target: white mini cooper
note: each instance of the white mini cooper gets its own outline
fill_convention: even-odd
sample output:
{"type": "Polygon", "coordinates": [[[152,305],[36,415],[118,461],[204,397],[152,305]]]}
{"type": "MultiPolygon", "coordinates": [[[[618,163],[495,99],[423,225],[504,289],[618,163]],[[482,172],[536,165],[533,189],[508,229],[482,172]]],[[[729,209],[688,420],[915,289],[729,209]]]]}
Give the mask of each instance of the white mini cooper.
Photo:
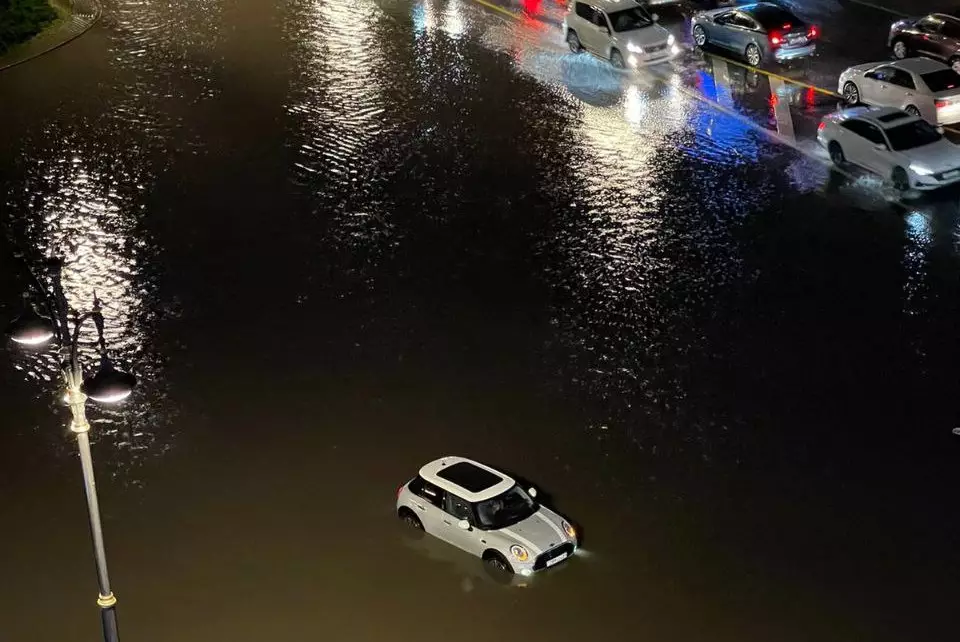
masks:
{"type": "Polygon", "coordinates": [[[510,476],[484,465],[461,457],[447,456],[424,465],[415,478],[399,487],[397,498],[397,515],[411,527],[422,530],[479,557],[493,568],[526,576],[559,563],[572,555],[578,546],[577,534],[573,526],[556,513],[536,502],[536,489],[523,490],[510,476]]]}

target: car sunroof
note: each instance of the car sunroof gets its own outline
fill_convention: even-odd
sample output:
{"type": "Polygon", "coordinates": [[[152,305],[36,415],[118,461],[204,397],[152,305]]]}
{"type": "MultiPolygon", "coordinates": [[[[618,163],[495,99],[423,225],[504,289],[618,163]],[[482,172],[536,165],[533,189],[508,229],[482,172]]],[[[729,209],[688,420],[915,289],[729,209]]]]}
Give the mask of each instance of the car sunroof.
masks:
{"type": "Polygon", "coordinates": [[[877,117],[877,120],[886,123],[910,117],[908,113],[902,112],[894,112],[877,117]]]}
{"type": "Polygon", "coordinates": [[[479,492],[491,487],[502,481],[504,479],[497,475],[468,462],[459,462],[448,467],[443,468],[437,472],[437,476],[453,483],[471,492],[479,492]]]}

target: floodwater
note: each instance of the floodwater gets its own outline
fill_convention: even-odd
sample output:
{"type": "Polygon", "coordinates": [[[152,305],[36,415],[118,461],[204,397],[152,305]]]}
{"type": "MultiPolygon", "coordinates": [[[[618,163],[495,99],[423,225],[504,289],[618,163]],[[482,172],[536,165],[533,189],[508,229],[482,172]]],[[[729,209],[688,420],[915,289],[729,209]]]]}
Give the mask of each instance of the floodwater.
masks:
{"type": "MultiPolygon", "coordinates": [[[[555,5],[518,21],[467,0],[307,0],[165,3],[108,0],[101,24],[55,53],[0,74],[1,313],[13,317],[28,278],[45,254],[63,255],[68,302],[82,312],[96,295],[104,301],[110,355],[140,376],[141,387],[122,408],[90,408],[102,511],[122,634],[138,641],[411,640],[891,641],[952,639],[960,575],[958,358],[960,214],[956,192],[903,202],[869,176],[832,174],[810,139],[829,99],[716,58],[687,52],[670,66],[628,77],[562,47],[555,5]],[[474,457],[531,478],[584,532],[582,555],[518,588],[498,585],[470,557],[404,532],[394,515],[394,490],[428,460],[450,452],[474,457]]],[[[0,468],[5,581],[0,586],[0,638],[20,642],[97,639],[96,587],[75,450],[57,401],[55,357],[11,349],[2,357],[0,468]]],[[[784,72],[826,88],[873,32],[881,54],[886,17],[824,2],[811,8],[827,36],[819,58],[784,72]],[[829,38],[850,28],[864,39],[829,38]]],[[[665,21],[684,34],[683,20],[665,11],[665,21]]]]}

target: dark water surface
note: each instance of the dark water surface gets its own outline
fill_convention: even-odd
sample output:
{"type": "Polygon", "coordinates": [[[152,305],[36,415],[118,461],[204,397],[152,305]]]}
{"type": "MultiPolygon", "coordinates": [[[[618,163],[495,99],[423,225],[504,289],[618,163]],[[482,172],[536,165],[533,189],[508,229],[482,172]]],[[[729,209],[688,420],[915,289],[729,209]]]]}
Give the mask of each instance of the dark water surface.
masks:
{"type": "MultiPolygon", "coordinates": [[[[948,194],[902,206],[872,181],[833,177],[808,147],[778,145],[733,111],[775,120],[773,102],[742,87],[715,89],[720,111],[692,96],[715,81],[703,72],[659,72],[621,79],[599,61],[567,55],[550,19],[513,21],[464,0],[107,3],[103,23],[71,45],[0,75],[2,245],[0,314],[15,315],[27,265],[36,268],[44,254],[64,255],[69,303],[82,309],[103,298],[111,352],[142,379],[142,387],[122,409],[91,409],[102,507],[122,633],[127,640],[519,640],[806,641],[951,639],[960,584],[958,388],[960,297],[957,195],[948,194]],[[393,514],[394,489],[426,461],[449,452],[473,456],[532,478],[585,530],[583,555],[520,588],[498,587],[469,556],[405,535],[393,514]]],[[[3,556],[0,631],[3,641],[93,640],[100,634],[80,478],[64,414],[57,407],[55,358],[9,350],[0,369],[3,556]]]]}

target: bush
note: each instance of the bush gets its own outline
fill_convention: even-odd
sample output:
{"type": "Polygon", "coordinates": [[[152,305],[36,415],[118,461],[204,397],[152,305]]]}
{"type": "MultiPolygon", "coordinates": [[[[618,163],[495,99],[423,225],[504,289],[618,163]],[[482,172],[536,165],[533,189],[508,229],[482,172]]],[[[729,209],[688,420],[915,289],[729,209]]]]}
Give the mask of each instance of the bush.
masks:
{"type": "Polygon", "coordinates": [[[0,0],[0,52],[6,51],[10,46],[29,40],[57,17],[56,11],[51,7],[47,0],[0,0]]]}

